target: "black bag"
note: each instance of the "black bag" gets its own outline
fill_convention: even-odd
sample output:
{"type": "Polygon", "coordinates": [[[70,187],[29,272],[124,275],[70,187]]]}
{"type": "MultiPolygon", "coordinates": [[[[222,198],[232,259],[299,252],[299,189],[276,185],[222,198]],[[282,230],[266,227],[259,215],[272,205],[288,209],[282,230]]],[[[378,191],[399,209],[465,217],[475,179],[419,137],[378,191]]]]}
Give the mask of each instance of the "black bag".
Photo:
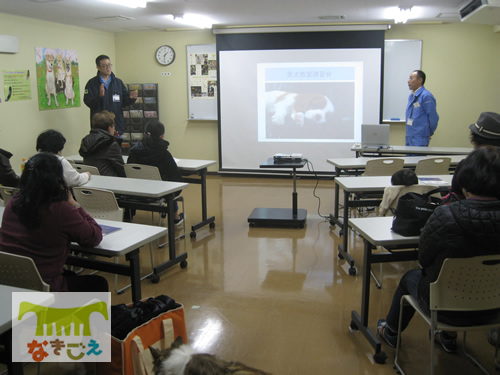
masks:
{"type": "Polygon", "coordinates": [[[391,230],[403,236],[419,236],[428,219],[436,207],[437,207],[442,203],[442,199],[430,196],[439,192],[448,191],[448,188],[436,188],[424,194],[420,194],[411,192],[400,197],[394,214],[392,226],[391,230]]]}

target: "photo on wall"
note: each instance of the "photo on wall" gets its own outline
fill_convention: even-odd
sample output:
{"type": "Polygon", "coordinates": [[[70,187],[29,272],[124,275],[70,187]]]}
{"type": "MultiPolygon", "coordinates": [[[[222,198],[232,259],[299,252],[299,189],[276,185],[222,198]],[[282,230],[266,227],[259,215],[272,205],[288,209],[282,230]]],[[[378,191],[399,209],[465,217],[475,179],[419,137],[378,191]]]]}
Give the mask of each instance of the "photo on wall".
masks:
{"type": "Polygon", "coordinates": [[[80,96],[80,88],[79,71],[77,51],[42,47],[35,47],[37,83],[39,110],[45,110],[80,107],[81,103],[80,96]]]}

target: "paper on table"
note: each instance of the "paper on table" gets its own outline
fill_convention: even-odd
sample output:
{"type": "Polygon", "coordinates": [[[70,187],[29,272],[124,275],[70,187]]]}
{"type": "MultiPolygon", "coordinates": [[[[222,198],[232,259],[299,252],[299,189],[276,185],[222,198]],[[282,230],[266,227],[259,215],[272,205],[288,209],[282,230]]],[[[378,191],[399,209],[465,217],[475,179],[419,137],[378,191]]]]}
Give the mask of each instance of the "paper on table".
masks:
{"type": "Polygon", "coordinates": [[[122,229],[122,228],[105,225],[100,224],[101,229],[102,227],[102,232],[103,236],[107,235],[114,232],[122,229]]]}
{"type": "Polygon", "coordinates": [[[418,177],[419,180],[421,184],[433,185],[446,184],[447,184],[447,182],[439,178],[435,177],[418,177]]]}

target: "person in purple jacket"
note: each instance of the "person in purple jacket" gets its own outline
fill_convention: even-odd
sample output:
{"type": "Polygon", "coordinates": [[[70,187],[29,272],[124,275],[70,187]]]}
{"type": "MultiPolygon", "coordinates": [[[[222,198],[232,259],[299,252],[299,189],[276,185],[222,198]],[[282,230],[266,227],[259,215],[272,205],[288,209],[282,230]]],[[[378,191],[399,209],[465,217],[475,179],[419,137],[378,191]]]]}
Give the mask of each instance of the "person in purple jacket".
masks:
{"type": "Polygon", "coordinates": [[[28,160],[22,173],[18,192],[9,200],[5,209],[0,230],[0,251],[29,257],[33,259],[43,280],[50,285],[50,292],[108,292],[107,280],[101,276],[95,275],[86,275],[80,276],[63,268],[67,258],[71,242],[75,242],[85,247],[94,247],[102,241],[102,229],[95,221],[73,198],[63,177],[63,171],[61,163],[55,155],[48,153],[38,153],[28,160]]]}

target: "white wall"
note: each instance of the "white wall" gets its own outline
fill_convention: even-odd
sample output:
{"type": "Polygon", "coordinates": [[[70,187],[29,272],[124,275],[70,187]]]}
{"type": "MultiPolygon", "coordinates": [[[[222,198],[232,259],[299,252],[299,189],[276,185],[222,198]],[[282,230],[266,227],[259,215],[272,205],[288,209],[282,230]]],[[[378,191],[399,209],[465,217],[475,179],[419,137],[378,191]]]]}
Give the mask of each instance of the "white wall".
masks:
{"type": "MultiPolygon", "coordinates": [[[[170,149],[175,157],[218,160],[218,127],[215,121],[202,122],[188,121],[186,45],[215,43],[215,37],[208,31],[131,32],[114,34],[7,15],[0,13],[0,34],[15,35],[19,37],[21,51],[17,54],[0,54],[0,70],[27,69],[32,70],[32,93],[35,97],[30,101],[4,102],[3,89],[0,95],[0,147],[14,152],[13,165],[18,171],[22,157],[28,157],[34,153],[36,136],[44,129],[52,128],[62,131],[68,141],[63,154],[69,155],[77,153],[81,139],[89,131],[89,109],[83,104],[83,92],[86,81],[96,74],[95,57],[100,54],[106,54],[111,57],[114,73],[127,83],[159,83],[159,118],[166,126],[167,138],[171,143],[170,149]],[[46,111],[39,111],[36,96],[35,62],[34,47],[48,47],[78,50],[82,105],[78,108],[46,111]],[[176,51],[176,61],[168,67],[162,67],[155,61],[154,53],[161,44],[171,45],[176,51]],[[164,71],[170,72],[171,76],[160,76],[164,71]]],[[[491,25],[450,24],[416,25],[394,25],[386,34],[386,39],[423,39],[423,55],[422,68],[428,76],[426,86],[437,98],[440,121],[438,129],[431,141],[431,146],[447,146],[466,147],[470,145],[468,139],[468,126],[475,121],[481,111],[500,111],[500,32],[495,33],[491,25]]],[[[404,126],[395,123],[391,127],[391,144],[404,144],[404,126]]],[[[3,74],[0,81],[3,88],[3,74]]]]}

